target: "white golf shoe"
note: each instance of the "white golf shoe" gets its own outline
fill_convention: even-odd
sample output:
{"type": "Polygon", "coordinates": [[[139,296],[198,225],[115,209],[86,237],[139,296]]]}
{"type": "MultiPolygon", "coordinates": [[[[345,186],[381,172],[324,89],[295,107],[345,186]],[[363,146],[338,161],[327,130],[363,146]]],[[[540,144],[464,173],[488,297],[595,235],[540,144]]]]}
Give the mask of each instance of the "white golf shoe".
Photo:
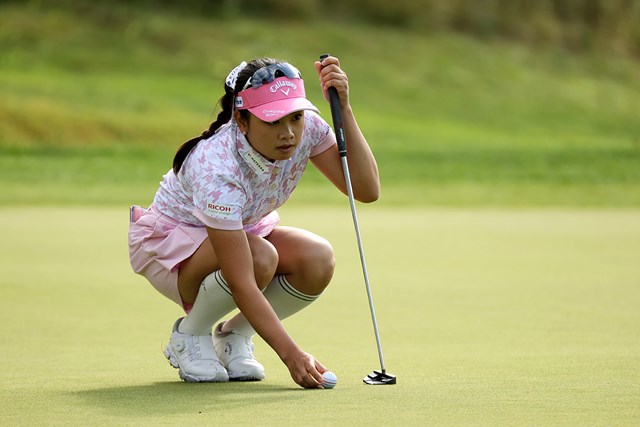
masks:
{"type": "Polygon", "coordinates": [[[222,327],[224,323],[219,323],[214,331],[213,338],[214,345],[219,358],[227,370],[230,381],[259,381],[265,378],[264,368],[253,356],[254,346],[250,337],[246,337],[232,332],[222,333],[222,327]]]}
{"type": "Polygon", "coordinates": [[[219,359],[213,346],[212,335],[192,335],[179,332],[178,327],[183,318],[180,318],[175,322],[170,340],[164,351],[165,356],[173,367],[179,369],[180,378],[187,382],[227,382],[229,379],[227,372],[219,359]]]}

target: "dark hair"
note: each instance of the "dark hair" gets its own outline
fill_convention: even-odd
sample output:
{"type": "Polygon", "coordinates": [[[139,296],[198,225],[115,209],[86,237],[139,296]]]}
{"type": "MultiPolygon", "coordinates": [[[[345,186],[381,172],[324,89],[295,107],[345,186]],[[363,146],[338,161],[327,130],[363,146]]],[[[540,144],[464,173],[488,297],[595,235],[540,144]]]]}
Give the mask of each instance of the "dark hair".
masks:
{"type": "MultiPolygon", "coordinates": [[[[284,62],[271,58],[261,58],[253,60],[249,63],[239,72],[235,88],[230,88],[224,82],[224,94],[217,103],[222,108],[216,119],[202,134],[191,139],[182,144],[178,149],[174,157],[173,164],[173,171],[177,176],[183,163],[191,151],[201,140],[210,138],[223,125],[231,120],[234,109],[234,98],[242,89],[251,76],[259,69],[269,65],[284,62]]],[[[248,118],[249,114],[246,110],[242,110],[243,117],[248,118]]]]}

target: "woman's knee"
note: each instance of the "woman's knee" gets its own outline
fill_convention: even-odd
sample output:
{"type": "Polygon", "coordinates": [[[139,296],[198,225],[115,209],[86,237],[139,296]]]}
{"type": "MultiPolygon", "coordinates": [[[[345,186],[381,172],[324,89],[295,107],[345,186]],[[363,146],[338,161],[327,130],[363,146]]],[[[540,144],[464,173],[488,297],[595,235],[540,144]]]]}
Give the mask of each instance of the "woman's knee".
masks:
{"type": "Polygon", "coordinates": [[[305,250],[299,252],[299,257],[298,262],[301,271],[301,275],[305,280],[306,286],[310,288],[306,291],[313,294],[319,294],[328,286],[333,276],[335,268],[335,258],[333,248],[329,242],[322,238],[318,238],[306,246],[305,250]]]}
{"type": "Polygon", "coordinates": [[[255,279],[257,284],[260,289],[264,289],[270,282],[275,274],[279,260],[278,254],[276,248],[271,243],[261,238],[257,237],[254,239],[250,239],[250,245],[252,254],[255,279]]]}

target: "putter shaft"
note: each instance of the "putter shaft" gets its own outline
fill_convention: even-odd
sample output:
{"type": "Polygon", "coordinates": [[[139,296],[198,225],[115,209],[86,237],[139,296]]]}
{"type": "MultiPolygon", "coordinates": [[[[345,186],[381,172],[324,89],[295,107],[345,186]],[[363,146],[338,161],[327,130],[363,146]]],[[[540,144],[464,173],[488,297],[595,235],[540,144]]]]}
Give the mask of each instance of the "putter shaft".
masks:
{"type": "Polygon", "coordinates": [[[381,368],[383,375],[386,371],[380,337],[375,312],[371,288],[369,281],[364,252],[354,198],[353,193],[348,165],[346,156],[341,156],[341,161],[352,215],[357,241],[361,263],[368,300],[373,326],[381,368]]]}

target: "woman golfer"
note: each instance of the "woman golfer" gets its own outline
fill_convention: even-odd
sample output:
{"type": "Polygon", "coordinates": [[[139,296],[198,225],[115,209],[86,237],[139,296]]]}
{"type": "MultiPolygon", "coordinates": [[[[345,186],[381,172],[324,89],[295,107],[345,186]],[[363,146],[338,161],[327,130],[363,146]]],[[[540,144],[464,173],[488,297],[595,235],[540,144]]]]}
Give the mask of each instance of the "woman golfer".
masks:
{"type": "MultiPolygon", "coordinates": [[[[186,142],[177,150],[172,168],[164,177],[149,209],[132,206],[129,234],[130,261],[134,271],[146,277],[157,290],[183,307],[187,315],[176,321],[164,354],[185,382],[222,382],[230,380],[263,380],[264,367],[254,358],[252,336],[257,332],[275,351],[287,367],[294,382],[305,388],[320,387],[325,367],[311,355],[299,348],[280,322],[315,301],[330,282],[334,269],[333,249],[326,240],[308,231],[280,225],[276,210],[287,200],[300,180],[309,160],[339,189],[346,194],[346,187],[334,133],[313,104],[306,99],[304,84],[298,69],[285,62],[264,58],[241,64],[227,76],[219,116],[203,134],[186,142]],[[237,307],[241,312],[225,322],[222,318],[237,307]]],[[[361,202],[375,202],[379,193],[378,171],[374,157],[356,122],[349,101],[348,79],[335,56],[314,63],[325,97],[327,88],[334,87],[339,94],[350,153],[349,161],[354,197],[361,202]]]]}

